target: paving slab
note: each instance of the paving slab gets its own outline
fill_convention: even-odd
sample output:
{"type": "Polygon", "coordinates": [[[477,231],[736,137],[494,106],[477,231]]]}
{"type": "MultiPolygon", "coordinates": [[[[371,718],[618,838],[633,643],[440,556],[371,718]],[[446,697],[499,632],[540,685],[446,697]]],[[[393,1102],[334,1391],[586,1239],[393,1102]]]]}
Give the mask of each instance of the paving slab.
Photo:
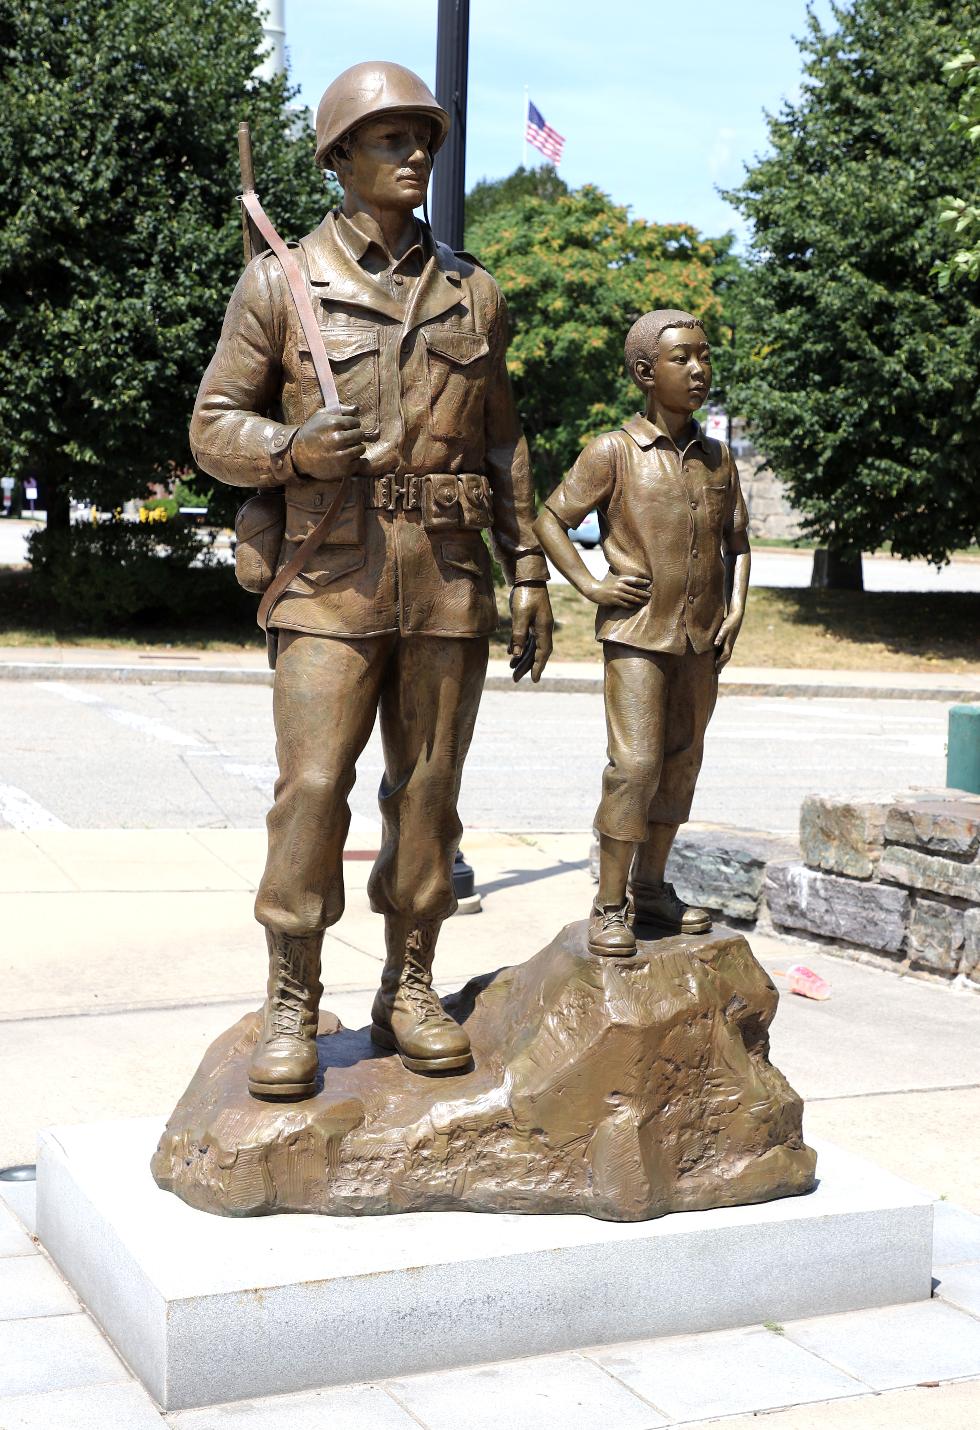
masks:
{"type": "Polygon", "coordinates": [[[14,829],[0,829],[0,892],[5,894],[29,892],[37,893],[70,892],[77,887],[66,871],[22,831],[14,829]]]}
{"type": "Polygon", "coordinates": [[[257,1401],[245,1401],[166,1415],[166,1424],[174,1430],[416,1430],[420,1422],[404,1410],[382,1389],[375,1386],[359,1385],[293,1395],[265,1397],[257,1401]]]}
{"type": "Polygon", "coordinates": [[[0,1258],[17,1258],[36,1254],[38,1250],[13,1213],[0,1202],[0,1258]]]}
{"type": "Polygon", "coordinates": [[[980,1321],[938,1300],[924,1302],[828,1316],[786,1323],[785,1332],[789,1339],[879,1391],[930,1381],[976,1376],[980,1369],[980,1321]]]}
{"type": "Polygon", "coordinates": [[[980,1319],[980,1263],[968,1263],[943,1269],[939,1274],[939,1284],[936,1293],[941,1299],[980,1319]]]}
{"type": "Polygon", "coordinates": [[[26,1257],[6,1258],[0,1271],[0,1322],[78,1313],[78,1302],[63,1280],[42,1256],[26,1257]]]}
{"type": "Polygon", "coordinates": [[[670,1423],[664,1415],[582,1356],[560,1355],[471,1367],[434,1375],[417,1376],[388,1382],[391,1393],[429,1430],[482,1430],[581,1430],[594,1430],[601,1425],[615,1425],[617,1430],[652,1430],[670,1423]]]}
{"type": "Polygon", "coordinates": [[[10,1398],[0,1398],[0,1427],[4,1430],[164,1430],[165,1421],[148,1396],[135,1382],[124,1384],[91,1386],[10,1398]]]}
{"type": "Polygon", "coordinates": [[[248,889],[248,882],[208,849],[187,830],[136,829],[77,830],[33,830],[32,838],[37,847],[62,869],[78,888],[109,891],[154,889],[166,891],[248,889]]]}
{"type": "Polygon", "coordinates": [[[980,1261],[980,1216],[970,1212],[959,1206],[943,1201],[935,1203],[934,1212],[934,1267],[941,1268],[958,1263],[980,1261]]]}
{"type": "Polygon", "coordinates": [[[0,1407],[4,1396],[17,1396],[102,1383],[129,1381],[128,1372],[88,1316],[80,1313],[0,1322],[0,1407]]]}
{"type": "Polygon", "coordinates": [[[730,1419],[688,1422],[684,1430],[927,1430],[976,1430],[980,1420],[980,1380],[946,1383],[939,1387],[920,1388],[865,1395],[857,1399],[814,1404],[769,1413],[762,1416],[748,1415],[730,1419]]]}
{"type": "Polygon", "coordinates": [[[602,1347],[584,1353],[598,1365],[665,1413],[671,1422],[768,1409],[810,1401],[823,1401],[863,1393],[867,1388],[864,1383],[841,1371],[772,1330],[757,1326],[699,1336],[677,1337],[602,1347]]]}
{"type": "Polygon", "coordinates": [[[5,1203],[30,1235],[35,1232],[36,1212],[36,1182],[10,1182],[2,1181],[0,1185],[0,1205],[5,1203]]]}

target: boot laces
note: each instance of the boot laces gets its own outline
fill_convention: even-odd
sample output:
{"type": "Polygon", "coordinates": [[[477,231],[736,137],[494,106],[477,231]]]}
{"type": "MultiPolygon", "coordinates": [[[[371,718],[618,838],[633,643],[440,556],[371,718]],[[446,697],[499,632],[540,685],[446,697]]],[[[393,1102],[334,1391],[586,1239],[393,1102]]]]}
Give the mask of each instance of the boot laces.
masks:
{"type": "Polygon", "coordinates": [[[603,929],[627,928],[627,903],[616,906],[602,906],[601,911],[602,925],[603,929]]]}
{"type": "Polygon", "coordinates": [[[274,996],[271,1001],[272,1026],[274,1034],[297,1036],[301,1035],[307,992],[304,985],[281,964],[277,972],[277,984],[274,996]]]}

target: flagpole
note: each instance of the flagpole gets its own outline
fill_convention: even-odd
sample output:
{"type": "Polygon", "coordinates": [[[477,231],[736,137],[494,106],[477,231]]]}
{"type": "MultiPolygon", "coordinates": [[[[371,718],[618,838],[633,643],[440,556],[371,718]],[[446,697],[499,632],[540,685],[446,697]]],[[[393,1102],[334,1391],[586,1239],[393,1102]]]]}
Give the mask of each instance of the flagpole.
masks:
{"type": "Polygon", "coordinates": [[[527,127],[529,108],[529,89],[527,85],[524,86],[524,94],[522,132],[523,137],[522,166],[526,171],[527,167],[527,127]]]}

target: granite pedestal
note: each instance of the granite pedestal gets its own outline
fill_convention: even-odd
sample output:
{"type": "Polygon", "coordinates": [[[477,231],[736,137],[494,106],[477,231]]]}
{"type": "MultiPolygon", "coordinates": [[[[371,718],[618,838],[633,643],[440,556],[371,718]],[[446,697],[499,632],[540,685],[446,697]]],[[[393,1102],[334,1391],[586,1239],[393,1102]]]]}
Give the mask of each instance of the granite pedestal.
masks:
{"type": "Polygon", "coordinates": [[[295,1215],[241,1219],[217,1218],[190,1207],[154,1184],[148,1166],[163,1124],[144,1119],[51,1130],[41,1136],[38,1167],[38,1232],[42,1242],[151,1395],[167,1410],[660,1335],[677,1335],[926,1299],[931,1293],[932,1209],[929,1195],[831,1146],[819,1147],[819,1184],[811,1194],[727,1209],[672,1214],[653,1221],[617,1225],[582,1215],[529,1216],[448,1212],[362,1217],[295,1215]]]}

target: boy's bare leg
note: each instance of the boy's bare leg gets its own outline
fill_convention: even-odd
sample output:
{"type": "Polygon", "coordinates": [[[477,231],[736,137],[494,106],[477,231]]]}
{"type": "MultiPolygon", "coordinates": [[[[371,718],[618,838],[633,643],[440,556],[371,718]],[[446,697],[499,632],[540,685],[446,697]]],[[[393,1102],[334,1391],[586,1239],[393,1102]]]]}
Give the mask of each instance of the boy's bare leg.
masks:
{"type": "Polygon", "coordinates": [[[666,861],[679,828],[678,824],[650,824],[647,841],[637,845],[633,866],[633,882],[642,885],[660,885],[664,882],[666,861]]]}
{"type": "Polygon", "coordinates": [[[627,883],[635,847],[632,841],[618,840],[600,833],[600,861],[599,884],[589,928],[589,948],[594,954],[608,956],[630,956],[636,952],[635,939],[627,919],[627,883]]]}

